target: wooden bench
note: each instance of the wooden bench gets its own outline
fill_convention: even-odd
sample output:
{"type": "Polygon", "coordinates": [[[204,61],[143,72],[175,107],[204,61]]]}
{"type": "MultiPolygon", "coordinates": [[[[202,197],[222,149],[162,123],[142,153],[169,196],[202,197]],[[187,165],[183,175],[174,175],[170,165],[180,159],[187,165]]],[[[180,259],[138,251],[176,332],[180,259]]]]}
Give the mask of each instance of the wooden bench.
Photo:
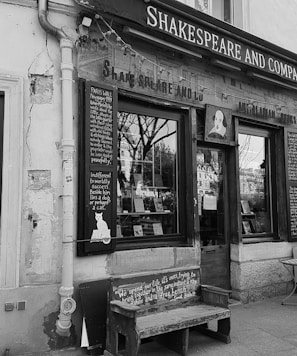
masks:
{"type": "Polygon", "coordinates": [[[137,356],[142,339],[158,336],[156,340],[171,349],[184,356],[187,354],[189,337],[189,328],[194,328],[201,332],[216,338],[226,343],[230,343],[230,311],[228,307],[229,292],[220,288],[200,284],[200,272],[198,268],[181,268],[183,269],[166,270],[161,273],[126,276],[111,279],[109,298],[106,350],[104,352],[104,356],[116,356],[120,355],[137,356]],[[119,350],[119,333],[125,337],[125,352],[119,350]],[[212,320],[217,320],[217,331],[208,329],[208,322],[212,320]]]}

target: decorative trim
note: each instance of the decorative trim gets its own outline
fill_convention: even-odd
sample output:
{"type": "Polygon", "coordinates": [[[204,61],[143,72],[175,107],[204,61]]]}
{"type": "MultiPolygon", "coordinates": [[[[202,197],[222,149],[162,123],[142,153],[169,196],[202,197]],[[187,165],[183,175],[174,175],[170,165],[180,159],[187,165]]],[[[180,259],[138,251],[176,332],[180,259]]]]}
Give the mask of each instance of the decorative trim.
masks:
{"type": "MultiPolygon", "coordinates": [[[[51,11],[62,14],[70,16],[76,16],[78,12],[79,7],[75,4],[73,0],[62,0],[60,2],[56,1],[49,1],[49,6],[48,4],[49,11],[51,11]],[[62,1],[65,3],[61,4],[62,1]]],[[[15,5],[32,8],[36,8],[37,10],[37,1],[35,0],[0,0],[0,3],[3,3],[11,5],[15,5]]]]}
{"type": "Polygon", "coordinates": [[[0,253],[0,288],[14,288],[19,286],[20,241],[21,219],[22,183],[23,153],[23,80],[22,78],[0,73],[0,90],[4,92],[4,105],[5,109],[4,118],[3,147],[3,166],[2,189],[2,200],[1,223],[0,244],[1,248],[0,253]]]}

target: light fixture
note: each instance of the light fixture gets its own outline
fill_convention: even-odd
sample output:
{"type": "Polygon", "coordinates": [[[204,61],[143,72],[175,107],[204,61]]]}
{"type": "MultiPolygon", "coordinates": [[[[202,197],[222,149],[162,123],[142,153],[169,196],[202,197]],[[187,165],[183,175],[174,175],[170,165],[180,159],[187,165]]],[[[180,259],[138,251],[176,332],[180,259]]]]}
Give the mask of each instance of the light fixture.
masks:
{"type": "Polygon", "coordinates": [[[92,23],[92,19],[88,17],[84,16],[82,20],[82,23],[81,24],[86,27],[90,27],[92,23]]]}
{"type": "Polygon", "coordinates": [[[201,54],[195,51],[189,50],[183,47],[174,44],[159,38],[150,35],[140,31],[127,26],[125,26],[123,32],[137,37],[155,44],[162,45],[160,46],[165,47],[168,49],[176,51],[181,53],[186,54],[198,59],[202,58],[201,54]]]}
{"type": "Polygon", "coordinates": [[[247,75],[250,77],[258,79],[271,84],[280,86],[287,89],[293,90],[297,90],[297,86],[292,84],[292,85],[282,82],[260,74],[253,72],[247,72],[247,75]]]}
{"type": "Polygon", "coordinates": [[[241,71],[241,68],[235,65],[231,64],[227,62],[216,59],[212,59],[211,62],[212,64],[228,70],[237,71],[241,71]]]}

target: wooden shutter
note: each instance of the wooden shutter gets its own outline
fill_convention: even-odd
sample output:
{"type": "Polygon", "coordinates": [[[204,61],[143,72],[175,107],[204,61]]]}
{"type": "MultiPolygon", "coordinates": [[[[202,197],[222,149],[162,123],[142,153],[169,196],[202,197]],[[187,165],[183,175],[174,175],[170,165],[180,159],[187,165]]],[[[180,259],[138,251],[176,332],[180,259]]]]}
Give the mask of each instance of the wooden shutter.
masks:
{"type": "Polygon", "coordinates": [[[117,164],[117,142],[116,138],[117,130],[117,92],[116,88],[105,84],[91,82],[80,80],[80,95],[79,150],[79,190],[78,223],[78,241],[78,247],[77,251],[79,256],[107,253],[113,251],[115,246],[116,226],[116,200],[117,164]]]}

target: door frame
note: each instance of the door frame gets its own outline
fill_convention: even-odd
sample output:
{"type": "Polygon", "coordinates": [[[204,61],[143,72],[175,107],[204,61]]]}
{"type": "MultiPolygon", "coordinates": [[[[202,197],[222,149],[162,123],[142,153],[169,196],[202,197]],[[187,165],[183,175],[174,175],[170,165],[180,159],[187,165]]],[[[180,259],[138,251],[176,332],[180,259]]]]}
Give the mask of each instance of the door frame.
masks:
{"type": "MultiPolygon", "coordinates": [[[[201,245],[200,222],[200,217],[198,214],[198,228],[200,241],[201,257],[201,273],[202,283],[210,284],[214,284],[226,288],[230,288],[231,283],[230,272],[230,243],[229,212],[230,204],[228,204],[229,200],[228,178],[230,174],[230,171],[228,163],[230,147],[224,145],[220,145],[206,142],[202,142],[198,141],[196,147],[195,155],[196,167],[197,170],[197,162],[196,155],[199,148],[206,149],[212,149],[217,150],[223,152],[223,166],[223,198],[224,220],[224,231],[225,243],[224,245],[220,244],[216,245],[204,246],[201,245]],[[216,276],[211,276],[209,270],[212,268],[207,268],[204,257],[207,256],[214,256],[213,254],[221,255],[221,258],[224,258],[225,262],[225,266],[224,266],[227,270],[225,279],[226,283],[220,284],[215,282],[216,276]],[[205,275],[205,280],[203,276],[203,275],[205,275]]],[[[198,183],[198,176],[197,181],[198,183]]]]}

